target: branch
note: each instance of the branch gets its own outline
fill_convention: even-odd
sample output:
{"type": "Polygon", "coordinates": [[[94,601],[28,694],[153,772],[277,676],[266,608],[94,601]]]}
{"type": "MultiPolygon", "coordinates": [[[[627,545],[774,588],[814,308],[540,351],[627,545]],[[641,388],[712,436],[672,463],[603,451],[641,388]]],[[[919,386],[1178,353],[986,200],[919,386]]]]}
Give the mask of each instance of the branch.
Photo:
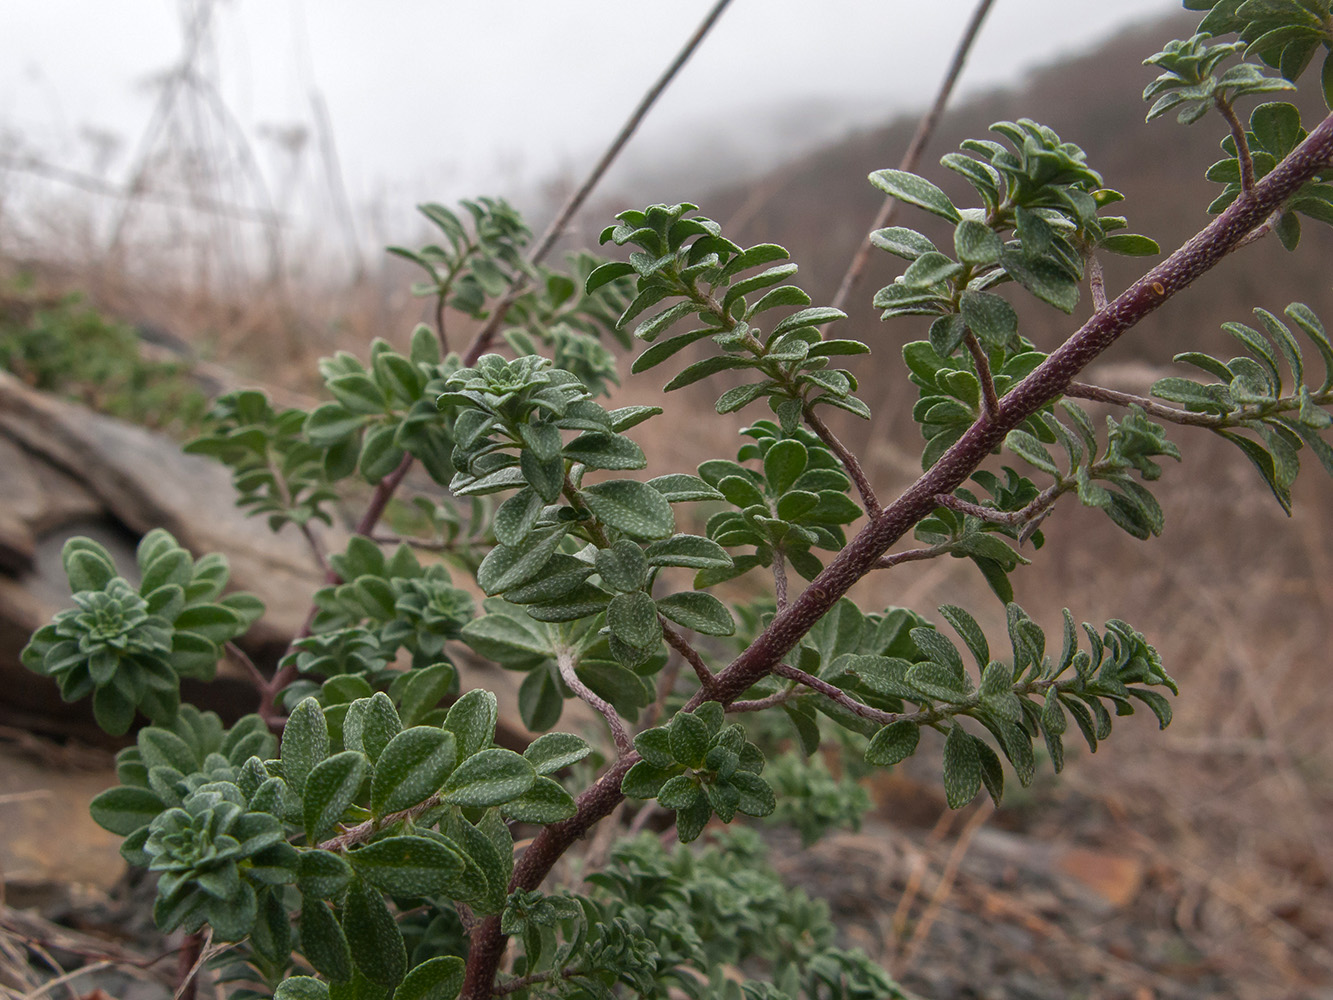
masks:
{"type": "Polygon", "coordinates": [[[412,820],[437,806],[440,802],[440,793],[436,792],[424,801],[407,809],[383,817],[378,820],[368,820],[349,828],[342,833],[318,845],[318,849],[329,851],[344,851],[369,839],[386,828],[400,822],[412,820]]]}
{"type": "Polygon", "coordinates": [[[981,389],[982,417],[988,420],[992,419],[1000,406],[988,358],[975,334],[969,330],[964,337],[964,341],[972,358],[981,389]]]}
{"type": "MultiPolygon", "coordinates": [[[[355,534],[371,537],[375,526],[379,521],[394,493],[405,477],[413,464],[415,458],[409,453],[405,453],[399,465],[377,484],[367,508],[353,530],[355,534]]],[[[329,582],[334,583],[341,582],[334,576],[329,582]]]]}
{"type": "Polygon", "coordinates": [[[1255,184],[1255,174],[1252,156],[1248,144],[1245,128],[1238,118],[1230,102],[1219,94],[1215,95],[1214,104],[1227,122],[1236,147],[1240,176],[1242,198],[1252,196],[1255,184]]]}
{"type": "MultiPolygon", "coordinates": [[[[572,218],[586,200],[642,122],[652,107],[693,54],[729,4],[731,0],[718,0],[665,71],[645,94],[609,146],[578,189],[570,195],[529,255],[528,262],[535,265],[545,258],[572,218]]],[[[524,275],[519,277],[493,310],[489,320],[478,333],[462,359],[463,367],[472,367],[492,344],[509,309],[527,288],[528,278],[524,275]]],[[[473,1000],[473,994],[465,987],[461,1000],[473,1000]]]]}
{"type": "Polygon", "coordinates": [[[709,668],[700,655],[676,629],[660,613],[658,617],[661,625],[664,637],[668,644],[681,655],[684,660],[690,664],[700,681],[704,693],[712,692],[716,676],[709,668]]]}
{"type": "Polygon", "coordinates": [[[835,454],[856,486],[868,515],[872,520],[879,515],[880,506],[873,488],[856,457],[836,436],[812,407],[807,405],[803,410],[804,419],[810,427],[835,454]]]}
{"type": "Polygon", "coordinates": [[[674,688],[679,675],[681,664],[684,658],[679,659],[670,659],[664,668],[659,678],[657,696],[653,705],[645,712],[642,723],[644,729],[655,726],[664,709],[666,702],[674,688]]]}
{"type": "Polygon", "coordinates": [[[788,605],[788,580],[786,572],[786,561],[782,548],[774,548],[772,570],[774,581],[776,608],[781,611],[788,605]]]}
{"type": "Polygon", "coordinates": [[[1105,309],[1107,304],[1104,273],[1100,261],[1095,254],[1090,254],[1087,259],[1087,268],[1091,293],[1095,310],[1099,311],[1105,309]]]}
{"type": "Polygon", "coordinates": [[[233,641],[227,641],[224,645],[225,652],[245,668],[257,690],[262,692],[267,688],[269,681],[258,668],[251,657],[233,641]]]}
{"type": "Polygon", "coordinates": [[[1074,483],[1058,480],[1021,509],[1014,511],[1002,511],[966,501],[952,494],[941,494],[934,498],[938,505],[963,514],[976,517],[989,523],[1011,527],[1024,526],[1044,518],[1049,508],[1059,497],[1075,488],[1074,483]]]}
{"type": "Polygon", "coordinates": [[[886,712],[867,705],[853,698],[841,689],[804,671],[786,664],[779,664],[771,669],[773,674],[795,681],[818,692],[859,717],[884,725],[903,720],[907,715],[886,712]]]}
{"type": "Polygon", "coordinates": [[[569,688],[581,699],[601,714],[607,722],[619,755],[623,755],[633,752],[633,744],[617,712],[611,704],[596,694],[576,675],[574,658],[568,650],[562,649],[557,652],[556,660],[561,677],[569,688]]]}
{"type": "MultiPolygon", "coordinates": [[[[690,712],[707,700],[718,700],[725,707],[772,671],[819,619],[882,558],[887,550],[936,507],[935,496],[953,493],[1002,441],[1007,433],[1065,391],[1075,376],[1145,317],[1216,264],[1313,175],[1333,162],[1333,118],[1331,114],[1274,170],[1257,182],[1252,199],[1238,199],[1200,232],[1086,321],[1081,328],[1005,396],[993,419],[979,419],[938,461],[851,540],[815,579],[727,668],[715,676],[714,691],[697,693],[684,707],[690,712]]],[[[631,752],[618,758],[577,800],[575,816],[543,828],[516,863],[509,888],[535,889],[569,847],[622,802],[621,781],[640,755],[631,752]]],[[[487,1000],[506,945],[498,915],[485,918],[472,937],[465,983],[460,1000],[487,1000]]]]}
{"type": "MultiPolygon", "coordinates": [[[[920,121],[898,168],[909,172],[915,169],[941,117],[977,36],[994,0],[980,0],[975,9],[955,49],[952,60],[931,107],[920,121]]],[[[835,308],[843,308],[864,270],[873,246],[867,238],[857,250],[843,278],[831,304],[835,308]]],[[[892,220],[898,204],[895,198],[887,197],[871,226],[871,232],[888,226],[892,220]]]]}
{"type": "Polygon", "coordinates": [[[327,556],[323,546],[314,533],[308,522],[299,524],[299,528],[318,564],[320,569],[326,574],[330,572],[327,556]]]}
{"type": "Polygon", "coordinates": [[[1085,383],[1071,382],[1063,391],[1066,396],[1127,407],[1136,406],[1142,409],[1147,415],[1181,425],[1207,427],[1221,426],[1227,418],[1223,415],[1194,412],[1163,404],[1153,399],[1085,383]]]}
{"type": "Polygon", "coordinates": [[[877,569],[886,569],[904,563],[931,559],[950,552],[952,550],[946,545],[937,545],[928,547],[912,549],[880,556],[871,567],[877,569]]]}

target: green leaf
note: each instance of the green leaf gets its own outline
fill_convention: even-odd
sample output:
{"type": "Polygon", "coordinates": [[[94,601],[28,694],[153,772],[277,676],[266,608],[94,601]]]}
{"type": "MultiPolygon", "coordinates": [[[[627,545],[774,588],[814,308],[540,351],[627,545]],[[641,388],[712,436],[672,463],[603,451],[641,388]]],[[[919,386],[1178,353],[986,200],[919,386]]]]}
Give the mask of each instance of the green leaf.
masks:
{"type": "Polygon", "coordinates": [[[1037,298],[1066,313],[1072,313],[1078,302],[1079,290],[1077,282],[1047,258],[1026,258],[1020,253],[1006,251],[1002,259],[1003,268],[1020,284],[1037,298]]]}
{"type": "Polygon", "coordinates": [[[785,493],[806,468],[808,461],[808,453],[805,445],[795,440],[780,440],[771,445],[765,454],[763,463],[765,477],[775,492],[779,494],[785,493]]]}
{"type": "Polygon", "coordinates": [[[464,863],[459,854],[438,840],[420,836],[397,836],[379,840],[349,853],[347,857],[358,876],[379,890],[395,896],[422,896],[448,892],[450,888],[463,873],[464,863]]]}
{"type": "Polygon", "coordinates": [[[685,627],[706,635],[725,636],[735,634],[735,623],[729,611],[721,601],[709,594],[689,591],[671,595],[656,601],[656,610],[672,621],[685,627]]]}
{"type": "Polygon", "coordinates": [[[628,645],[637,649],[654,649],[661,638],[661,626],[657,616],[657,606],[648,594],[640,592],[616,595],[607,606],[607,623],[612,635],[628,645]]]}
{"type": "Polygon", "coordinates": [[[405,730],[394,737],[383,750],[376,765],[371,787],[370,807],[374,816],[381,817],[410,808],[426,800],[440,788],[456,764],[456,741],[453,733],[430,727],[419,726],[405,730]]]}
{"type": "Polygon", "coordinates": [[[890,227],[874,231],[870,235],[870,242],[875,246],[897,256],[909,260],[914,260],[927,253],[935,252],[936,248],[930,240],[913,230],[900,227],[890,227]]]}
{"type": "Polygon", "coordinates": [[[484,807],[499,805],[519,797],[529,790],[535,782],[536,774],[531,764],[517,753],[499,748],[483,750],[467,759],[455,769],[444,786],[442,800],[453,805],[484,807]]]}
{"type": "Polygon", "coordinates": [[[320,980],[307,976],[295,976],[284,980],[279,984],[274,993],[274,1000],[329,1000],[329,988],[327,984],[320,980]]]}
{"type": "Polygon", "coordinates": [[[989,647],[984,633],[974,618],[962,608],[951,605],[944,605],[939,608],[940,613],[961,636],[976,660],[980,668],[984,669],[990,660],[989,647]]]}
{"type": "Polygon", "coordinates": [[[688,366],[674,377],[664,386],[663,391],[672,391],[686,386],[723,371],[741,368],[757,367],[757,362],[749,358],[732,355],[721,355],[709,357],[688,366]]]}
{"type": "Polygon", "coordinates": [[[646,464],[646,458],[640,446],[624,435],[600,432],[587,432],[576,437],[566,445],[563,452],[565,459],[579,463],[590,469],[623,471],[643,468],[646,464]]]}
{"type": "Polygon", "coordinates": [[[346,749],[364,752],[372,764],[376,762],[389,742],[404,728],[391,699],[383,692],[376,692],[371,698],[359,699],[350,706],[343,722],[343,742],[346,749]]]}
{"type": "Polygon", "coordinates": [[[93,820],[100,826],[110,832],[124,837],[147,825],[167,807],[154,792],[144,788],[122,786],[105,790],[93,799],[89,807],[93,820]]]}
{"type": "Polygon", "coordinates": [[[352,959],[347,939],[329,907],[323,901],[303,896],[298,926],[301,943],[301,952],[314,969],[331,981],[338,982],[349,980],[353,973],[352,959]]]}
{"type": "Polygon", "coordinates": [[[770,338],[775,338],[792,330],[808,327],[814,327],[821,326],[846,317],[846,313],[839,309],[832,307],[813,307],[799,310],[786,317],[774,327],[770,334],[770,338]]]}
{"type": "Polygon", "coordinates": [[[1159,254],[1161,250],[1160,246],[1153,240],[1145,236],[1134,234],[1117,233],[1106,237],[1098,246],[1112,253],[1129,256],[1149,256],[1159,254]]]}
{"type": "Polygon", "coordinates": [[[490,746],[493,741],[498,718],[498,703],[495,693],[479,688],[464,693],[451,707],[443,724],[444,729],[454,734],[457,745],[459,762],[490,746]]]}
{"type": "Polygon", "coordinates": [[[966,264],[977,266],[986,266],[998,261],[1003,249],[1003,241],[998,235],[982,222],[972,219],[963,219],[955,229],[954,238],[955,250],[959,260],[966,264]]]}
{"type": "Polygon", "coordinates": [[[442,956],[429,959],[414,967],[402,981],[393,994],[393,1000],[455,1000],[462,988],[465,974],[465,962],[456,956],[442,956]]]}
{"type": "Polygon", "coordinates": [[[530,487],[525,487],[503,502],[497,511],[493,523],[493,528],[497,541],[506,546],[518,546],[522,544],[535,526],[544,506],[543,498],[530,487]]]}
{"type": "Polygon", "coordinates": [[[982,784],[982,770],[980,758],[973,738],[956,723],[950,730],[945,742],[943,770],[947,801],[950,808],[959,809],[974,798],[982,784]]]}
{"type": "Polygon", "coordinates": [[[309,774],[304,787],[302,811],[307,843],[316,844],[332,829],[355,799],[367,775],[369,764],[364,754],[349,750],[334,755],[316,765],[309,774]]]}
{"type": "Polygon", "coordinates": [[[674,530],[675,524],[670,505],[663,495],[647,483],[630,480],[618,479],[594,484],[583,489],[580,494],[589,508],[603,523],[632,537],[646,540],[669,537],[674,530]]]}
{"type": "Polygon", "coordinates": [[[701,766],[710,744],[711,734],[705,721],[695,714],[680,711],[672,720],[668,728],[670,752],[677,762],[686,766],[697,768],[701,766]]]}
{"type": "Polygon", "coordinates": [[[754,817],[763,817],[772,814],[776,807],[776,800],[772,787],[758,774],[744,770],[736,770],[728,780],[738,793],[735,811],[754,817]]]}
{"type": "Polygon", "coordinates": [[[523,754],[538,775],[548,775],[581,760],[592,752],[592,747],[583,739],[575,735],[567,733],[549,733],[539,737],[528,746],[523,754]]]}
{"type": "Polygon", "coordinates": [[[352,876],[351,868],[342,856],[328,851],[313,849],[300,850],[297,857],[296,872],[297,884],[303,896],[311,900],[316,899],[324,900],[339,899],[349,883],[352,876]]]}
{"type": "Polygon", "coordinates": [[[869,179],[874,186],[894,198],[916,206],[954,223],[961,222],[961,216],[945,193],[932,183],[914,174],[894,169],[881,169],[870,174],[869,179]]]}
{"type": "MultiPolygon", "coordinates": [[[[589,295],[605,285],[627,276],[637,273],[631,264],[621,261],[611,261],[598,266],[589,274],[585,284],[585,292],[589,295]]],[[[395,997],[395,1000],[415,1000],[415,998],[403,998],[395,997]]]]}
{"type": "Polygon", "coordinates": [[[888,725],[879,730],[872,739],[866,750],[865,757],[867,763],[877,766],[889,766],[900,762],[915,753],[919,740],[919,728],[914,722],[900,721],[888,725]]]}
{"type": "MultiPolygon", "coordinates": [[[[461,638],[480,654],[501,663],[520,655],[530,659],[534,656],[543,657],[555,655],[543,626],[502,614],[492,613],[475,619],[464,626],[460,633],[461,638]]],[[[587,567],[584,576],[592,574],[592,567],[587,567]]]]}
{"type": "Polygon", "coordinates": [[[319,701],[313,697],[307,697],[300,702],[289,717],[284,727],[281,748],[281,757],[284,779],[298,795],[303,793],[308,775],[314,767],[328,756],[329,748],[328,728],[319,701]]]}
{"type": "Polygon", "coordinates": [[[577,813],[577,806],[572,795],[557,782],[547,777],[538,776],[530,789],[522,795],[505,803],[501,808],[505,816],[515,821],[545,825],[570,818],[577,813]]]}
{"type": "Polygon", "coordinates": [[[649,566],[643,548],[628,539],[619,539],[608,548],[598,550],[595,561],[596,569],[604,585],[613,590],[623,592],[637,591],[647,583],[649,566]]]}
{"type": "Polygon", "coordinates": [[[664,783],[679,772],[679,766],[664,767],[653,764],[646,760],[641,760],[632,766],[622,779],[621,792],[629,798],[648,799],[655,798],[664,783]]]}
{"type": "Polygon", "coordinates": [[[680,534],[665,540],[650,543],[645,551],[648,566],[678,566],[697,569],[716,568],[727,568],[733,565],[732,559],[722,547],[710,539],[696,535],[680,534]]]}
{"type": "Polygon", "coordinates": [[[349,887],[344,904],[342,925],[353,961],[360,972],[369,980],[382,986],[393,987],[401,981],[407,970],[407,954],[402,935],[380,892],[360,879],[355,879],[349,887]]]}
{"type": "Polygon", "coordinates": [[[648,484],[658,491],[671,503],[691,501],[722,500],[722,495],[700,478],[684,474],[670,474],[650,479],[648,484]]]}
{"type": "Polygon", "coordinates": [[[1017,335],[1018,321],[1016,313],[1005,299],[992,293],[967,290],[961,295],[961,314],[966,324],[984,345],[1005,346],[1017,335]]]}
{"type": "Polygon", "coordinates": [[[563,524],[532,531],[522,546],[496,545],[484,558],[477,571],[477,582],[488,595],[495,595],[528,582],[539,572],[555,552],[568,530],[568,525],[563,524]]]}

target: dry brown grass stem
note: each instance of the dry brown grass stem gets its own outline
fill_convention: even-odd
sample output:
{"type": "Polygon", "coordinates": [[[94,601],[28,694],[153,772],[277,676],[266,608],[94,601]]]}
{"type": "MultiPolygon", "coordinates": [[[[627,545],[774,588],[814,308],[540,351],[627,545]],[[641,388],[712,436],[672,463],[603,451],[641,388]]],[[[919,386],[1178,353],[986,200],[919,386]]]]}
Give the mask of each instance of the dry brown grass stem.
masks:
{"type": "MultiPolygon", "coordinates": [[[[920,121],[898,168],[905,171],[914,170],[938,124],[981,28],[995,0],[979,0],[956,47],[948,69],[931,107],[920,121]]],[[[867,238],[860,246],[849,265],[831,304],[836,308],[843,308],[863,273],[872,249],[872,245],[867,238]]],[[[888,226],[894,217],[898,203],[896,199],[889,197],[884,202],[871,227],[872,231],[888,226]]]]}
{"type": "MultiPolygon", "coordinates": [[[[570,221],[594,190],[657,101],[689,60],[732,0],[718,0],[708,13],[667,68],[643,96],[627,120],[582,183],[564,203],[528,256],[529,263],[539,264],[552,249],[570,221]]],[[[520,278],[493,310],[489,320],[476,336],[463,358],[464,367],[471,367],[493,342],[510,307],[527,288],[526,279],[520,278]]]]}
{"type": "Polygon", "coordinates": [[[977,807],[969,817],[950,851],[936,886],[920,919],[916,922],[911,935],[905,944],[900,961],[894,970],[900,975],[912,966],[921,946],[938,916],[941,908],[950,895],[960,866],[977,832],[994,812],[994,806],[987,800],[977,807]]]}

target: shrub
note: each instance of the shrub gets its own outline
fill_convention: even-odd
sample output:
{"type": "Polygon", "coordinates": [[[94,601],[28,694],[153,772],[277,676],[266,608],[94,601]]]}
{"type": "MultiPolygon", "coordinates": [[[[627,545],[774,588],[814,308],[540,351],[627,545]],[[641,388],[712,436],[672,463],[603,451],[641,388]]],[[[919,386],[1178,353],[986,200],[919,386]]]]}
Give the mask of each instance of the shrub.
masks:
{"type": "Polygon", "coordinates": [[[904,273],[872,298],[886,320],[930,316],[927,336],[903,349],[923,442],[921,478],[886,504],[824,419],[830,408],[868,417],[854,371],[834,366],[871,348],[826,332],[844,313],[812,303],[779,245],[740,246],[688,203],[623,212],[601,235],[627,258],[599,264],[577,255],[564,273],[529,262],[524,225],[503,202],[424,207],[442,242],[406,255],[427,272],[440,323],[416,330],[406,354],[376,340],[365,361],[343,352],[320,366],[332,400],[308,412],[277,413],[255,392],[223,398],[205,435],[189,446],[231,465],[242,502],[278,529],[322,517],[340,485],[360,477],[376,490],[346,550],[332,556],[307,629],[260,690],[258,711],[230,728],[176,699],[176,677],[205,675],[258,610],[247,596],[220,597],[226,566],[217,555],[194,561],[161,532],[144,539],[137,592],[92,542],[72,540],[65,555],[76,606],[37,634],[24,659],[73,698],[92,694],[100,722],[123,733],[136,706],[152,720],[118,759],[121,784],[92,802],[97,822],[124,837],[126,858],[159,873],[157,922],[241,943],[227,957],[237,994],[315,1000],[523,997],[869,998],[897,993],[885,971],[836,945],[826,910],[776,881],[752,832],[728,833],[700,855],[625,836],[585,892],[541,887],[560,857],[628,800],[635,827],[669,815],[681,843],[744,817],[788,816],[808,841],[832,823],[855,823],[865,804],[846,777],[902,762],[926,736],[943,744],[943,787],[952,808],[1034,778],[1038,741],[1058,772],[1071,734],[1094,749],[1111,736],[1114,718],[1146,708],[1166,727],[1176,686],[1149,640],[1124,621],[1080,625],[1068,609],[1054,637],[1012,601],[1010,580],[1053,505],[1070,494],[1140,540],[1159,534],[1164,516],[1149,487],[1180,454],[1167,429],[1201,427],[1237,445],[1286,509],[1305,446],[1332,472],[1333,347],[1314,311],[1299,303],[1226,328],[1243,350],[1227,362],[1192,351],[1177,359],[1205,376],[1162,378],[1147,398],[1074,381],[1093,359],[1225,255],[1271,232],[1291,251],[1305,220],[1333,222],[1333,116],[1307,134],[1293,105],[1262,102],[1241,123],[1238,100],[1292,88],[1320,46],[1333,47],[1327,3],[1194,2],[1201,33],[1155,54],[1150,119],[1172,108],[1187,125],[1217,111],[1230,130],[1209,177],[1223,184],[1208,227],[1112,299],[1097,263],[1104,253],[1156,255],[1157,245],[1105,210],[1119,200],[1077,146],[1030,120],[1000,123],[940,161],[969,182],[975,200],[959,207],[927,178],[893,168],[870,175],[878,189],[952,226],[952,245],[939,246],[907,226],[874,231],[873,245],[906,261],[904,273]],[[636,374],[688,355],[667,391],[728,372],[719,415],[766,403],[736,453],[647,478],[634,430],[662,408],[602,405],[615,373],[605,341],[646,345],[631,366],[636,374]],[[996,644],[965,608],[863,610],[843,595],[867,574],[944,555],[970,560],[1006,606],[1007,634],[996,644]],[[446,559],[424,562],[407,543],[386,549],[373,529],[413,464],[448,491],[445,500],[417,499],[446,559]],[[497,745],[498,698],[484,688],[461,691],[452,653],[460,647],[522,675],[516,710],[536,737],[522,751],[497,745]],[[1089,285],[1093,313],[1050,354],[1023,337],[1009,297],[1028,294],[1068,315],[1089,285]],[[843,779],[789,754],[766,776],[768,754],[785,747],[812,756],[834,731],[845,748],[843,779]],[[462,357],[442,349],[449,310],[493,321],[462,357]],[[605,720],[603,739],[556,731],[569,699],[582,700],[605,720]],[[772,600],[736,601],[738,577],[771,581],[772,600]],[[1121,410],[1100,429],[1081,404],[1089,399],[1121,410]],[[513,357],[488,352],[500,327],[513,357]],[[890,552],[910,531],[918,546],[890,552]]]}

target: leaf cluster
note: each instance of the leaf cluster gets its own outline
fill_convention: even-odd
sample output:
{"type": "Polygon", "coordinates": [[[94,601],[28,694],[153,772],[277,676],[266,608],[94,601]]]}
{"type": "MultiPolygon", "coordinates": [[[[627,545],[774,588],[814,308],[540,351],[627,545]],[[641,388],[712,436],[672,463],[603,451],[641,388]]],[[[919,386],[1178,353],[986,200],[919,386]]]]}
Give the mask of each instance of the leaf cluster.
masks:
{"type": "Polygon", "coordinates": [[[766,760],[757,746],[746,739],[743,727],[736,723],[724,725],[724,710],[718,702],[708,702],[691,712],[677,712],[668,725],[645,730],[635,737],[634,746],[643,759],[632,766],[622,780],[621,791],[631,798],[656,799],[660,806],[676,811],[676,829],[682,844],[696,839],[714,814],[728,824],[737,813],[759,817],[771,814],[776,806],[773,790],[760,776],[766,760]]]}
{"type": "Polygon", "coordinates": [[[868,353],[868,346],[852,340],[824,340],[819,328],[846,315],[839,309],[811,306],[811,297],[796,285],[782,284],[798,271],[796,264],[786,263],[788,251],[773,243],[744,248],[721,235],[721,227],[711,219],[691,214],[698,206],[684,203],[623,212],[617,217],[621,222],[602,231],[600,242],[637,247],[627,261],[608,262],[591,273],[586,286],[590,292],[607,282],[635,276],[637,295],[619,317],[618,326],[626,330],[634,320],[633,337],[651,343],[632,365],[633,373],[645,372],[695,343],[710,337],[723,353],[692,363],[663,387],[669,392],[725,371],[748,373],[747,381],[728,390],[716,401],[717,413],[732,413],[763,397],[788,427],[793,427],[803,410],[827,404],[868,418],[869,408],[853,395],[858,383],[851,372],[829,367],[831,358],[868,353]],[[660,341],[659,336],[690,315],[703,325],[660,341]],[[797,310],[775,321],[761,313],[793,307],[797,310]]]}
{"type": "Polygon", "coordinates": [[[458,366],[455,358],[442,361],[437,340],[427,327],[418,326],[412,335],[409,355],[398,354],[386,341],[377,338],[371,345],[369,367],[346,351],[320,361],[320,372],[334,401],[320,405],[309,414],[302,429],[307,441],[324,451],[324,474],[332,482],[358,472],[368,483],[379,483],[411,454],[437,482],[446,483],[453,471],[449,459],[454,444],[446,414],[441,414],[434,401],[444,389],[444,380],[458,366]]]}
{"type": "Polygon", "coordinates": [[[246,389],[219,397],[209,411],[201,434],[185,444],[183,451],[216,459],[232,470],[232,483],[238,494],[237,505],[252,516],[266,515],[270,529],[277,532],[286,522],[304,526],[316,519],[332,525],[332,517],[326,506],[338,500],[325,474],[323,450],[310,443],[301,433],[308,414],[297,408],[275,411],[264,393],[246,389]]]}
{"type": "Polygon", "coordinates": [[[180,678],[209,679],[214,675],[223,644],[243,633],[263,612],[263,604],[251,594],[221,595],[230,574],[225,557],[213,553],[196,560],[163,528],[144,535],[135,552],[140,585],[134,588],[119,572],[104,546],[87,537],[70,538],[61,551],[74,607],[58,612],[50,623],[37,631],[20,655],[25,667],[58,682],[63,700],[74,701],[91,695],[95,718],[102,728],[115,736],[127,732],[138,709],[155,722],[171,722],[180,703],[180,678]]]}
{"type": "Polygon", "coordinates": [[[1129,255],[1156,254],[1160,248],[1146,237],[1118,232],[1127,225],[1123,217],[1099,215],[1100,210],[1124,197],[1103,185],[1101,175],[1087,165],[1084,151],[1037,122],[1024,119],[990,126],[1004,141],[970,139],[961,144],[962,153],[948,153],[940,162],[968,181],[984,207],[960,210],[942,190],[927,179],[902,170],[884,169],[870,174],[871,183],[887,194],[954,225],[953,258],[920,233],[900,226],[872,232],[872,244],[911,263],[902,276],[876,293],[873,303],[886,319],[907,315],[934,315],[930,341],[946,358],[959,348],[969,332],[988,348],[1015,346],[1018,318],[1007,301],[989,289],[1013,280],[1040,300],[1070,314],[1077,305],[1085,258],[1097,249],[1129,255]]]}
{"type": "Polygon", "coordinates": [[[436,298],[441,310],[446,303],[453,309],[475,319],[485,318],[487,299],[504,294],[528,268],[522,253],[532,234],[518,213],[506,200],[485,197],[475,200],[464,200],[460,203],[470,221],[470,226],[452,209],[437,203],[418,204],[418,210],[440,233],[444,242],[428,244],[417,251],[397,245],[389,247],[388,252],[415,264],[426,272],[427,280],[412,284],[413,295],[436,298]]]}
{"type": "MultiPolygon", "coordinates": [[[[290,967],[293,948],[339,992],[363,980],[377,990],[441,988],[462,974],[459,959],[441,967],[433,957],[411,964],[385,894],[401,909],[413,900],[437,909],[464,902],[480,915],[505,910],[513,848],[504,820],[541,824],[566,818],[575,811],[572,796],[549,775],[582,759],[592,748],[570,734],[550,734],[533,742],[522,755],[493,746],[498,707],[493,693],[471,690],[442,714],[409,683],[392,699],[382,691],[327,706],[310,697],[296,706],[284,729],[281,751],[261,718],[249,715],[227,731],[215,716],[184,705],[171,725],[146,727],[116,761],[122,785],[98,796],[91,809],[97,823],[126,838],[121,851],[130,862],[161,872],[155,914],[162,929],[211,927],[228,941],[250,936],[255,963],[275,985],[290,967]]],[[[320,990],[310,983],[297,982],[285,990],[320,990]]]]}
{"type": "Polygon", "coordinates": [[[1160,379],[1152,386],[1152,395],[1184,406],[1187,411],[1214,417],[1205,425],[1240,449],[1260,474],[1286,513],[1291,511],[1291,490],[1300,468],[1299,450],[1308,445],[1325,469],[1333,476],[1333,449],[1323,435],[1333,422],[1327,408],[1333,401],[1333,345],[1320,319],[1303,303],[1291,303],[1283,314],[1314,346],[1323,363],[1324,376],[1317,386],[1306,385],[1306,365],[1301,343],[1287,323],[1265,309],[1255,309],[1259,329],[1234,321],[1222,327],[1246,352],[1225,362],[1202,352],[1187,352],[1176,356],[1175,361],[1189,364],[1220,380],[1207,383],[1175,376],[1160,379]],[[1290,371],[1291,387],[1285,381],[1285,371],[1290,371]]]}
{"type": "Polygon", "coordinates": [[[858,519],[864,512],[847,494],[852,486],[832,451],[812,432],[797,426],[787,433],[773,421],[762,420],[743,430],[742,435],[753,439],[740,448],[736,461],[710,460],[698,466],[699,477],[731,506],[712,515],[706,524],[706,536],[722,548],[753,547],[753,551],[731,557],[730,564],[701,566],[695,578],[695,587],[711,586],[761,566],[771,566],[776,558],[784,558],[806,579],[813,579],[823,568],[821,560],[810,550],[840,551],[847,543],[844,526],[858,519]],[[759,460],[760,469],[740,464],[750,460],[759,460]]]}
{"type": "MultiPolygon", "coordinates": [[[[1208,12],[1198,26],[1198,33],[1214,36],[1236,33],[1244,46],[1246,59],[1256,57],[1269,66],[1279,71],[1286,80],[1295,83],[1322,47],[1333,48],[1333,27],[1330,23],[1330,0],[1185,0],[1185,9],[1208,12]]],[[[1322,62],[1321,81],[1326,103],[1333,109],[1333,62],[1327,54],[1322,62]]]]}
{"type": "MultiPolygon", "coordinates": [[[[1255,178],[1264,177],[1307,137],[1299,111],[1293,104],[1273,102],[1259,105],[1251,114],[1249,128],[1243,135],[1255,178]]],[[[1301,216],[1328,224],[1333,224],[1333,185],[1327,182],[1333,178],[1333,171],[1325,171],[1306,183],[1288,200],[1277,214],[1274,230],[1283,246],[1290,251],[1296,250],[1301,234],[1301,216]]],[[[1207,172],[1208,179],[1224,184],[1223,192],[1209,205],[1209,212],[1222,212],[1242,194],[1243,183],[1236,136],[1228,135],[1220,143],[1227,156],[1211,165],[1207,172]]]]}

